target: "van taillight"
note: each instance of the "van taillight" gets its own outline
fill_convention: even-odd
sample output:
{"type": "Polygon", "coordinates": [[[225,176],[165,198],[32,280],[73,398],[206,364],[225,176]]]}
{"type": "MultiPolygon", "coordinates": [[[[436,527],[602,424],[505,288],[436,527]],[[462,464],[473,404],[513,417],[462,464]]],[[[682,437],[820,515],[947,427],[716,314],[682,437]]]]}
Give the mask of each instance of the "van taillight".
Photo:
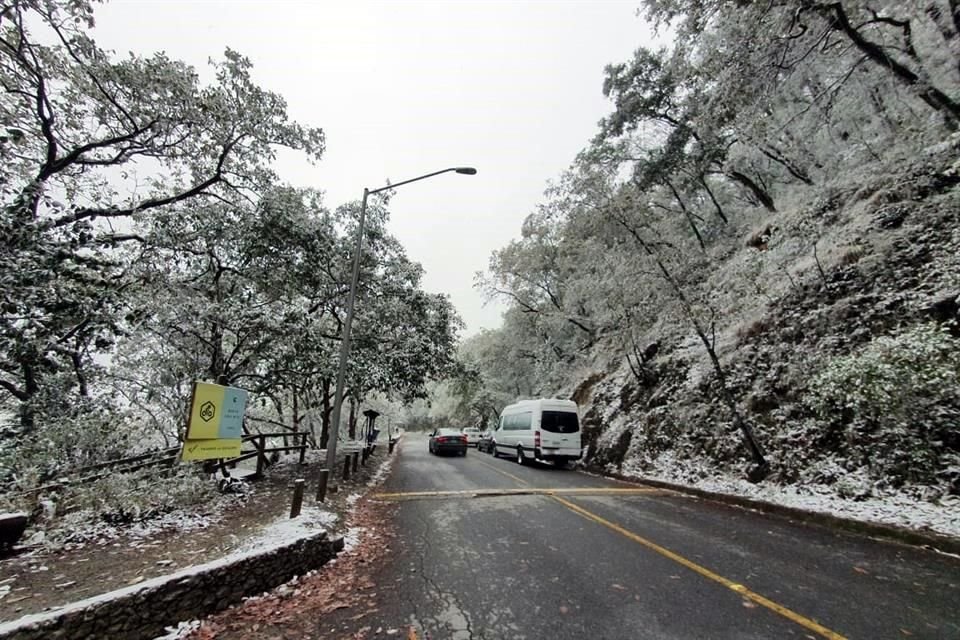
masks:
{"type": "Polygon", "coordinates": [[[541,433],[537,430],[534,435],[534,445],[537,449],[541,446],[541,433]]]}

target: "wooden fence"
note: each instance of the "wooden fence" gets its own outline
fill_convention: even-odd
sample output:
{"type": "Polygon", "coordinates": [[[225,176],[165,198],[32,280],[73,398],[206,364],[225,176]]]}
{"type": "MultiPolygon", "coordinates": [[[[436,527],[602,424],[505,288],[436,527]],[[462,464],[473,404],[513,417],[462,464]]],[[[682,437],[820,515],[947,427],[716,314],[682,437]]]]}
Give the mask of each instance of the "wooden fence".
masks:
{"type": "MultiPolygon", "coordinates": [[[[59,473],[61,479],[55,482],[23,491],[11,493],[10,497],[20,497],[86,483],[117,473],[128,473],[150,467],[172,468],[180,458],[181,446],[170,448],[72,469],[59,473]]],[[[224,466],[235,467],[238,463],[256,457],[257,461],[255,477],[261,477],[269,462],[268,454],[276,452],[299,451],[299,462],[303,465],[308,445],[309,432],[288,431],[284,432],[248,434],[242,437],[242,445],[251,444],[253,449],[242,450],[238,457],[221,460],[224,466]],[[290,438],[293,444],[282,446],[268,447],[267,438],[290,438]]],[[[211,472],[216,471],[217,461],[212,461],[215,467],[204,466],[211,472]]]]}

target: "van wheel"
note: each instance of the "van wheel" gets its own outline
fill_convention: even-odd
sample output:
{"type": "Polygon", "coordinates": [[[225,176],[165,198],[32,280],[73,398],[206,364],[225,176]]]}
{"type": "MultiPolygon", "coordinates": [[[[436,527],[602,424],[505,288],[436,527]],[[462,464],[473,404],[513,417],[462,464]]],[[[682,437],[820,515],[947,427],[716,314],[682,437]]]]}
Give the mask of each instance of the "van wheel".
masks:
{"type": "Polygon", "coordinates": [[[522,448],[518,447],[517,450],[517,456],[516,460],[518,464],[522,466],[523,465],[525,464],[525,458],[523,454],[522,448]]]}
{"type": "Polygon", "coordinates": [[[495,443],[491,445],[491,453],[495,459],[496,459],[500,458],[500,454],[497,447],[495,443]]]}

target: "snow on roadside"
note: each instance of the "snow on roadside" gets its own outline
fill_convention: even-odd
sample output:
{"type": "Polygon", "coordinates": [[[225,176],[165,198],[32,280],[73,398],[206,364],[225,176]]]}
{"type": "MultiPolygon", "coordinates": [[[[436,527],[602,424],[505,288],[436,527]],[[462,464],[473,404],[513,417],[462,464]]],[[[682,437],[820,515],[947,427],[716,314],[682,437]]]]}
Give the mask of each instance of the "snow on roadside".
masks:
{"type": "Polygon", "coordinates": [[[236,559],[250,555],[258,555],[263,552],[287,545],[300,539],[308,537],[314,534],[320,529],[324,529],[334,524],[338,518],[337,514],[317,507],[308,505],[303,507],[300,516],[292,519],[285,516],[276,519],[247,539],[233,552],[228,557],[236,559]]]}
{"type": "Polygon", "coordinates": [[[351,551],[358,546],[359,543],[367,529],[366,527],[350,527],[344,535],[344,551],[347,552],[351,551]]]}
{"type": "Polygon", "coordinates": [[[927,531],[960,538],[960,498],[952,496],[941,499],[940,504],[919,501],[915,498],[901,494],[891,494],[854,500],[841,498],[830,487],[812,484],[800,485],[753,484],[746,480],[722,473],[715,469],[698,466],[694,461],[677,459],[663,453],[652,465],[635,458],[625,460],[620,473],[628,477],[645,478],[693,487],[706,491],[737,496],[774,504],[856,520],[903,527],[914,530],[927,531]]]}
{"type": "MultiPolygon", "coordinates": [[[[395,456],[388,456],[366,482],[365,487],[369,488],[378,485],[386,476],[390,472],[395,456]]],[[[355,505],[358,500],[363,497],[364,492],[355,492],[346,498],[347,505],[351,508],[355,505]]]]}
{"type": "Polygon", "coordinates": [[[193,620],[188,622],[179,622],[176,627],[168,627],[165,629],[169,632],[162,636],[158,636],[152,640],[181,640],[200,627],[200,620],[193,620]]]}

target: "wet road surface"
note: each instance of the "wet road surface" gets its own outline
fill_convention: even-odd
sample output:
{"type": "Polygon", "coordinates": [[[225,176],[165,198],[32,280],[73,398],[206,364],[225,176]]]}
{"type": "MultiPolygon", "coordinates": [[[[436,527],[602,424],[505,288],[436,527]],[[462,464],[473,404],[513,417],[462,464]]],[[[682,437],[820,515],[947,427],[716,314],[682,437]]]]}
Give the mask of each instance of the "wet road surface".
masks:
{"type": "Polygon", "coordinates": [[[378,611],[362,621],[373,638],[391,632],[401,638],[475,640],[510,639],[851,638],[960,638],[960,560],[950,556],[823,529],[659,489],[648,488],[540,465],[524,466],[471,449],[465,458],[430,456],[425,436],[407,434],[379,499],[396,502],[397,543],[390,559],[376,572],[378,611]]]}

